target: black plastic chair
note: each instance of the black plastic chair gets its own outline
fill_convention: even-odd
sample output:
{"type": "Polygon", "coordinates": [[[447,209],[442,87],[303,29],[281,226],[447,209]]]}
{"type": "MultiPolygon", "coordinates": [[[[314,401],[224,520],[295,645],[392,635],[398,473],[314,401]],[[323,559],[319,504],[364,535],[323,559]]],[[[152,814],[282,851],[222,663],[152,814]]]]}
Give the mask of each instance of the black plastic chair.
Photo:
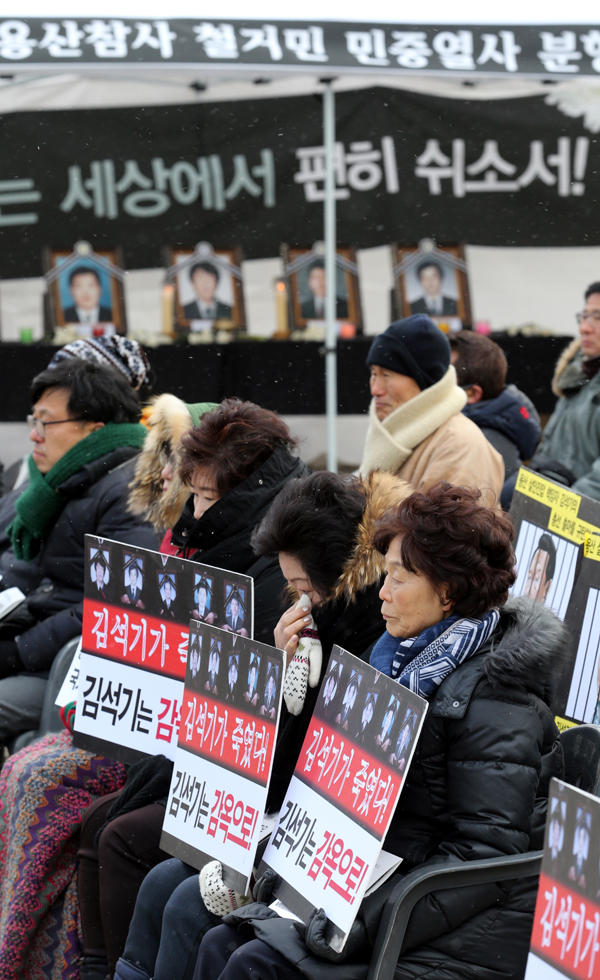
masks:
{"type": "Polygon", "coordinates": [[[80,638],[76,637],[63,646],[55,658],[49,673],[48,682],[45,693],[39,727],[37,730],[25,732],[19,735],[8,744],[9,754],[13,754],[28,745],[50,733],[61,731],[63,727],[58,708],[54,703],[69,669],[80,638]]]}
{"type": "MultiPolygon", "coordinates": [[[[449,861],[441,869],[437,867],[417,869],[407,874],[393,889],[384,908],[366,980],[393,980],[395,970],[412,910],[418,901],[431,892],[451,888],[536,876],[540,873],[543,851],[534,851],[524,854],[471,862],[449,861]]],[[[561,733],[560,739],[565,755],[565,782],[592,794],[600,795],[600,726],[581,725],[561,733]]]]}

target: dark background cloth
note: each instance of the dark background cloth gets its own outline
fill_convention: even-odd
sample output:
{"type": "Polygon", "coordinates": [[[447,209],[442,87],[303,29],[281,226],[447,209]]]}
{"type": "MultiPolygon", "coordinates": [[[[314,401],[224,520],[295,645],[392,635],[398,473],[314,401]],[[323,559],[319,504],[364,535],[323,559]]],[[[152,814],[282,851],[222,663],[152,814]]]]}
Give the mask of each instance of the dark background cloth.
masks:
{"type": "MultiPolygon", "coordinates": [[[[325,365],[323,344],[309,341],[242,341],[228,344],[178,345],[165,346],[149,354],[156,375],[155,392],[170,391],[186,402],[195,402],[199,396],[214,402],[235,396],[286,415],[325,414],[325,365]]],[[[556,337],[510,336],[505,333],[494,333],[491,338],[502,347],[508,358],[508,381],[523,391],[533,402],[539,413],[551,414],[557,400],[550,389],[556,360],[572,338],[565,336],[556,337]]],[[[8,343],[0,345],[0,421],[23,421],[30,411],[29,386],[34,375],[46,367],[56,348],[39,344],[29,346],[8,343]]],[[[338,410],[341,415],[367,412],[370,400],[366,359],[372,338],[361,338],[348,341],[338,341],[338,410]]]]}
{"type": "MultiPolygon", "coordinates": [[[[193,250],[200,236],[220,248],[240,247],[248,259],[279,255],[281,242],[308,246],[323,236],[323,202],[307,200],[303,185],[293,178],[300,171],[296,150],[323,145],[321,98],[310,95],[290,98],[143,107],[5,113],[0,119],[0,134],[3,150],[3,180],[30,178],[42,200],[13,210],[37,213],[38,222],[0,228],[0,276],[7,279],[41,275],[43,247],[70,248],[83,235],[98,249],[123,248],[126,269],[161,267],[164,245],[193,250]],[[123,177],[125,161],[133,161],[156,193],[152,161],[159,161],[168,170],[181,160],[198,169],[198,158],[219,157],[225,190],[232,184],[234,156],[244,155],[249,172],[261,163],[261,151],[273,153],[275,176],[274,202],[267,208],[263,192],[255,197],[244,189],[218,209],[199,189],[174,196],[168,178],[166,209],[156,215],[156,202],[135,183],[122,192],[105,188],[105,206],[91,207],[60,208],[69,193],[69,168],[79,166],[83,182],[89,180],[93,162],[104,173],[114,167],[116,183],[123,177]],[[144,217],[127,197],[140,194],[147,199],[144,217]]],[[[349,196],[337,203],[338,241],[365,248],[391,242],[412,244],[433,235],[440,244],[456,242],[493,246],[584,246],[600,244],[600,227],[589,221],[590,206],[598,196],[600,145],[579,118],[571,118],[545,102],[545,95],[486,101],[463,99],[452,99],[377,87],[336,95],[336,137],[348,153],[351,143],[369,140],[380,154],[384,136],[394,140],[399,192],[388,193],[384,179],[365,192],[348,182],[349,196]],[[513,180],[523,175],[529,163],[532,140],[543,142],[545,159],[556,152],[559,137],[570,137],[571,178],[582,184],[583,194],[560,197],[556,183],[550,186],[537,179],[518,190],[454,195],[451,178],[441,179],[441,193],[432,195],[427,178],[416,176],[416,159],[424,153],[428,140],[438,139],[441,152],[451,158],[453,139],[464,140],[466,167],[482,158],[485,141],[496,140],[501,157],[516,168],[513,180]],[[575,140],[582,137],[589,140],[585,174],[573,174],[575,140]]]]}

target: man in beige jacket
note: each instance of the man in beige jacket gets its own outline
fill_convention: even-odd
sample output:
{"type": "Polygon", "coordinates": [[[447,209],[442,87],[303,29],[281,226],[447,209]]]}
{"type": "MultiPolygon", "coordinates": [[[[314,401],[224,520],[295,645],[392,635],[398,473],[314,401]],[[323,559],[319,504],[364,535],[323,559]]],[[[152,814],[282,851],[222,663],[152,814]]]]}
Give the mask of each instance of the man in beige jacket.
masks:
{"type": "Polygon", "coordinates": [[[490,444],[477,426],[461,413],[467,399],[465,392],[457,386],[455,369],[450,362],[450,346],[446,337],[427,315],[417,314],[394,323],[373,341],[367,358],[371,388],[370,422],[360,472],[363,476],[375,469],[389,470],[422,491],[441,480],[454,484],[476,487],[482,491],[484,504],[497,507],[504,479],[504,464],[501,456],[490,444]]]}

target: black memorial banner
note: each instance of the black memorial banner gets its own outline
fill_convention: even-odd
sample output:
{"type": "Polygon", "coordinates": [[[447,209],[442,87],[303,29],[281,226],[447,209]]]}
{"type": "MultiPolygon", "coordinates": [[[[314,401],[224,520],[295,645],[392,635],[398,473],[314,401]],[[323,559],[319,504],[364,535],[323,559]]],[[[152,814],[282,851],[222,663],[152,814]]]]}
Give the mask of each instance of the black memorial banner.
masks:
{"type": "Polygon", "coordinates": [[[155,20],[85,17],[65,19],[45,18],[0,19],[0,62],[8,66],[93,64],[107,66],[118,64],[195,64],[209,66],[255,66],[314,71],[317,67],[351,70],[372,70],[403,74],[436,73],[548,77],[578,74],[594,75],[600,72],[600,31],[597,26],[566,25],[412,25],[354,22],[275,21],[179,19],[155,20]]]}
{"type": "MultiPolygon", "coordinates": [[[[3,152],[0,167],[0,277],[5,278],[40,275],[42,247],[69,248],[81,238],[91,241],[96,249],[122,247],[126,269],[162,266],[164,245],[192,249],[202,239],[217,248],[240,246],[247,259],[278,255],[281,241],[305,246],[323,237],[324,160],[321,101],[315,96],[294,98],[160,107],[11,113],[0,118],[3,152]]],[[[600,228],[592,217],[598,182],[600,147],[579,119],[569,118],[542,96],[492,101],[443,99],[402,91],[377,88],[337,95],[336,181],[338,241],[364,248],[394,242],[409,244],[433,235],[440,244],[461,241],[479,245],[556,246],[600,244],[600,228]]]]}

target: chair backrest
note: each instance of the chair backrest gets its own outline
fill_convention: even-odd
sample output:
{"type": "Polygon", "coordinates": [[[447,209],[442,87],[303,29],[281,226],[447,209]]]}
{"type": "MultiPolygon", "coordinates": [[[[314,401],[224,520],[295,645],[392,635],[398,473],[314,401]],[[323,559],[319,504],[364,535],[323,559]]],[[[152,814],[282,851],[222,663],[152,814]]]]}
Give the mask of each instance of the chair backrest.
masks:
{"type": "Polygon", "coordinates": [[[565,758],[565,782],[593,795],[600,796],[600,726],[588,724],[583,724],[561,732],[560,741],[563,747],[565,758]]]}
{"type": "Polygon", "coordinates": [[[59,713],[59,709],[54,703],[69,669],[79,641],[81,637],[76,637],[63,646],[54,659],[49,676],[39,726],[40,737],[49,733],[62,731],[63,726],[59,713]]]}

